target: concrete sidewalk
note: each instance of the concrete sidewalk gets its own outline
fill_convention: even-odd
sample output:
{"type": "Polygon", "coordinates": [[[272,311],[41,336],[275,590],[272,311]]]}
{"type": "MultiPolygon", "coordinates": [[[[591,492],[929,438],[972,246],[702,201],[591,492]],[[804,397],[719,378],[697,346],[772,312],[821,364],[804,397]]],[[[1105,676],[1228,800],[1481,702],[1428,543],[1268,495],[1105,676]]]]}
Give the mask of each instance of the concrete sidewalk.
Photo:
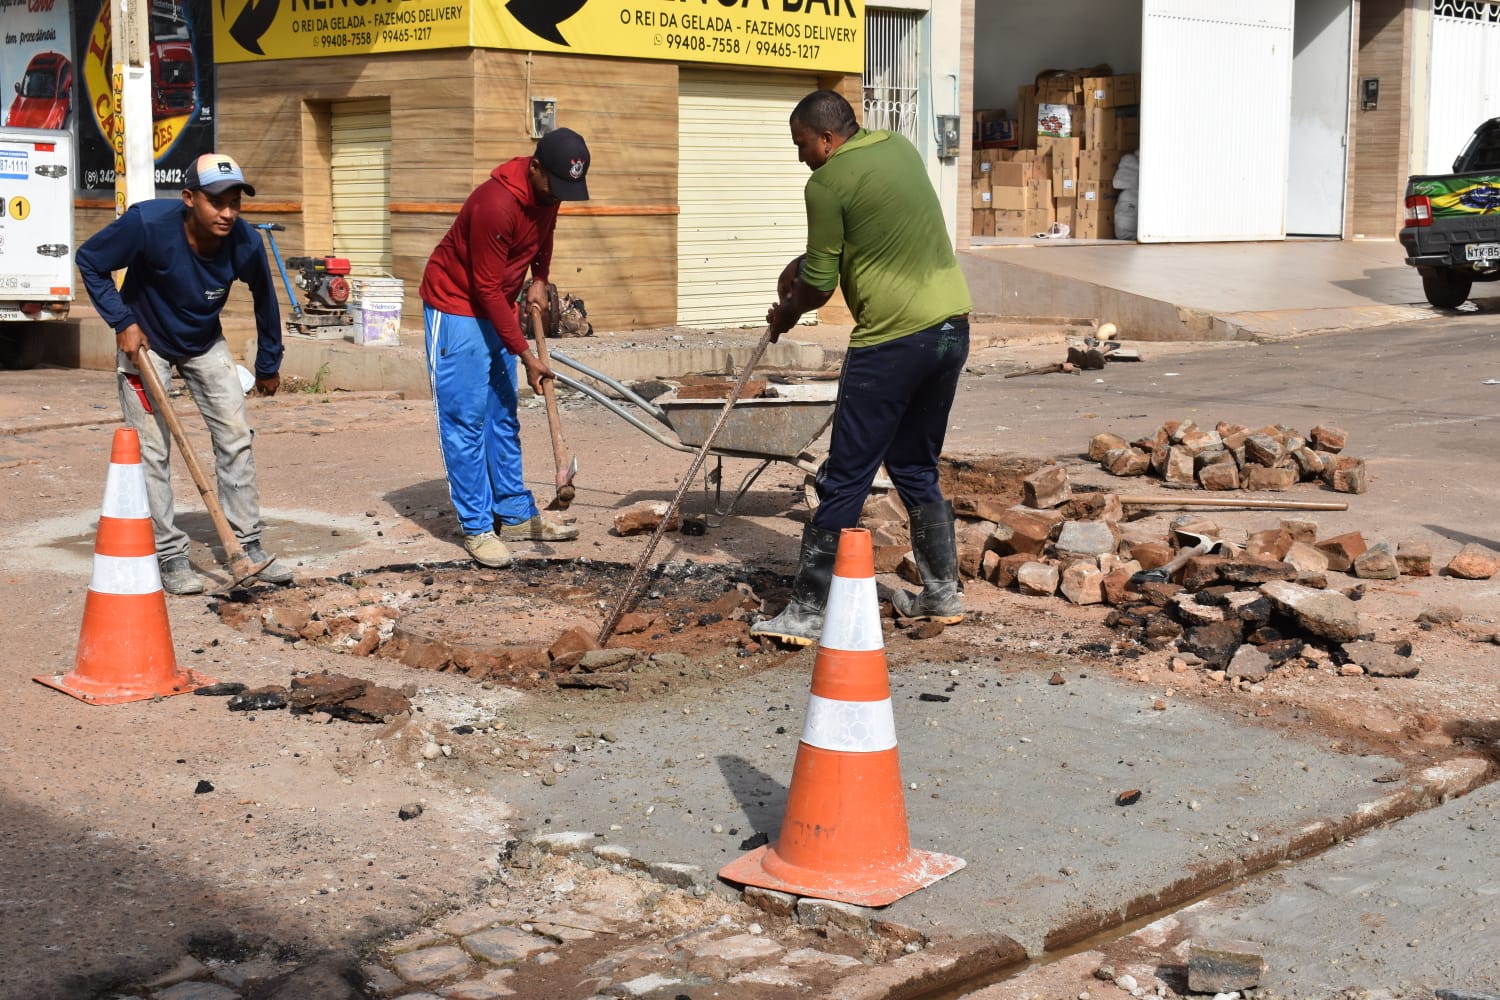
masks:
{"type": "MultiPolygon", "coordinates": [[[[1273,341],[1308,333],[1417,322],[1451,315],[1427,305],[1417,270],[1406,265],[1402,246],[1394,240],[1291,240],[1283,242],[1199,244],[1148,244],[1072,241],[1053,242],[988,240],[961,256],[979,314],[1013,319],[1026,316],[1080,317],[1115,322],[1123,338],[1159,341],[1230,340],[1273,341]]],[[[1482,299],[1465,304],[1464,313],[1496,309],[1500,301],[1482,299]]]]}

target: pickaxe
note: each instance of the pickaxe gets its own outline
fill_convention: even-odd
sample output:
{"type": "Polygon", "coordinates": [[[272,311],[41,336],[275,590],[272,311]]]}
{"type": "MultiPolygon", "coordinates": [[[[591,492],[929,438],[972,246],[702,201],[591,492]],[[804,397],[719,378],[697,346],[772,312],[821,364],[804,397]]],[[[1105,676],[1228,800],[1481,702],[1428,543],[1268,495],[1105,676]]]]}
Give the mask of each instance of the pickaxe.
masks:
{"type": "Polygon", "coordinates": [[[1128,583],[1135,586],[1152,582],[1168,582],[1173,574],[1193,558],[1202,555],[1210,554],[1217,551],[1231,557],[1237,554],[1235,547],[1230,543],[1205,534],[1177,529],[1176,533],[1186,541],[1192,543],[1181,548],[1173,559],[1164,565],[1148,570],[1143,570],[1132,575],[1128,583]]]}
{"type": "MultiPolygon", "coordinates": [[[[542,381],[542,389],[546,407],[556,470],[556,494],[546,508],[550,510],[567,510],[576,494],[573,483],[578,467],[577,458],[570,456],[562,434],[560,415],[555,393],[554,379],[549,378],[542,381]]],[[[533,305],[528,308],[538,355],[542,362],[550,369],[550,362],[546,343],[547,327],[551,325],[551,332],[556,334],[560,311],[555,286],[548,284],[549,302],[547,312],[551,315],[544,321],[540,307],[533,305]]]]}

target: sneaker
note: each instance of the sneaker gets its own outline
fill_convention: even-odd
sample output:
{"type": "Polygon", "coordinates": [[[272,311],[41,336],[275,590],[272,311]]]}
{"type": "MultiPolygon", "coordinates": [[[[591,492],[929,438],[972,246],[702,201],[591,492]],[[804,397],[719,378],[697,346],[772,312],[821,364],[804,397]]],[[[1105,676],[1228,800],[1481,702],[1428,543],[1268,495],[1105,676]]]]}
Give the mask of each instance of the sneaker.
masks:
{"type": "Polygon", "coordinates": [[[478,564],[493,568],[505,568],[511,564],[513,558],[507,547],[493,531],[488,531],[477,534],[464,536],[464,548],[478,564]]]}
{"type": "MultiPolygon", "coordinates": [[[[258,579],[267,583],[280,585],[290,583],[293,578],[293,571],[273,561],[271,564],[257,574],[258,579]]],[[[272,558],[270,554],[266,553],[259,542],[252,542],[244,548],[245,555],[255,564],[263,563],[272,558]]]]}
{"type": "Polygon", "coordinates": [[[192,568],[186,555],[164,559],[160,564],[160,575],[163,590],[169,594],[180,596],[198,594],[204,591],[204,584],[192,568]]]}
{"type": "Polygon", "coordinates": [[[576,539],[579,533],[577,526],[558,523],[539,514],[526,521],[515,524],[505,524],[500,526],[499,533],[501,538],[514,540],[565,541],[576,539]]]}

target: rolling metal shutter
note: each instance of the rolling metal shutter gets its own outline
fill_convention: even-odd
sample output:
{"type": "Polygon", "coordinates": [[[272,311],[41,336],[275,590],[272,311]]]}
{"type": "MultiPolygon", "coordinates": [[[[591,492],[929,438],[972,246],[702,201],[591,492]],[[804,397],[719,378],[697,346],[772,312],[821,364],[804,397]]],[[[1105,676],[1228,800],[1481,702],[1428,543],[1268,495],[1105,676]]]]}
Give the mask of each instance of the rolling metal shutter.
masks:
{"type": "Polygon", "coordinates": [[[393,266],[389,205],[392,147],[389,100],[383,99],[337,102],[332,105],[332,147],[331,164],[334,249],[338,255],[349,258],[355,274],[390,274],[393,266]]]}
{"type": "Polygon", "coordinates": [[[788,129],[788,116],[799,100],[818,87],[813,77],[689,70],[680,72],[679,125],[678,324],[689,327],[763,326],[768,306],[774,301],[776,280],[786,263],[805,249],[806,229],[803,190],[810,171],[800,163],[788,129]]]}

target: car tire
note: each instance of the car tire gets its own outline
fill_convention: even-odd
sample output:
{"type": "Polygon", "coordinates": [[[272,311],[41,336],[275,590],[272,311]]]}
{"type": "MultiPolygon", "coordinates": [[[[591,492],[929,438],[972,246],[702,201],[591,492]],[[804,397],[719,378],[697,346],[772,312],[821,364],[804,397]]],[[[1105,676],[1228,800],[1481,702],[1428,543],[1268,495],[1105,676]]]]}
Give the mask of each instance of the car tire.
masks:
{"type": "Polygon", "coordinates": [[[1469,297],[1473,279],[1456,271],[1444,268],[1424,270],[1421,276],[1425,295],[1430,304],[1438,308],[1447,309],[1454,309],[1463,304],[1469,297]]]}
{"type": "Polygon", "coordinates": [[[35,368],[42,360],[46,344],[43,334],[39,331],[31,329],[28,324],[18,327],[6,328],[0,327],[0,366],[7,370],[29,370],[35,368]]]}

